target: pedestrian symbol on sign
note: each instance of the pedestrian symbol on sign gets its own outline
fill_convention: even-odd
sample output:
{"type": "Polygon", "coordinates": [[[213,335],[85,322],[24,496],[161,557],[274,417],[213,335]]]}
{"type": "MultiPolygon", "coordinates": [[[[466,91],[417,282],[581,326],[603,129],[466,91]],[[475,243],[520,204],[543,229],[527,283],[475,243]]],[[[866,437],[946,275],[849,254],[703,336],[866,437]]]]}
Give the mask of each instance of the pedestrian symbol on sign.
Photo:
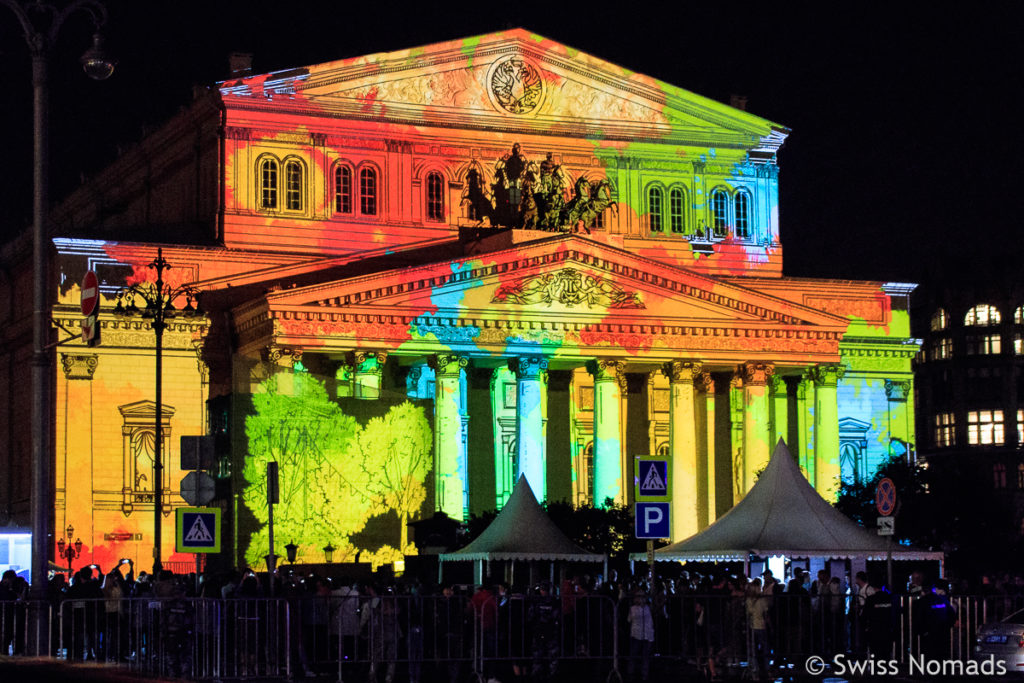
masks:
{"type": "Polygon", "coordinates": [[[655,462],[651,462],[641,485],[641,489],[645,491],[648,495],[655,495],[667,491],[667,486],[662,475],[659,472],[655,462]]]}
{"type": "Polygon", "coordinates": [[[184,542],[197,544],[212,543],[214,539],[211,533],[204,522],[202,515],[196,515],[191,528],[184,538],[184,542]]]}

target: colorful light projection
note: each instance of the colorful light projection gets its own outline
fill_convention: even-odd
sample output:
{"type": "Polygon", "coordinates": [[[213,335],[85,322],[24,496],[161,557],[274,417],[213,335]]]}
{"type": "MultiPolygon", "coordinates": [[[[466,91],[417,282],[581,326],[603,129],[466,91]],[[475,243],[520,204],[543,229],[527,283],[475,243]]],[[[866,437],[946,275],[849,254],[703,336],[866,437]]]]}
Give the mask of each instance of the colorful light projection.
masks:
{"type": "Polygon", "coordinates": [[[335,561],[354,561],[358,552],[367,551],[360,559],[377,565],[402,559],[404,554],[415,554],[415,549],[408,541],[407,523],[419,515],[427,496],[426,485],[432,462],[432,431],[423,408],[408,401],[392,406],[349,398],[349,404],[387,408],[383,416],[369,418],[362,424],[329,398],[322,382],[305,371],[268,377],[252,397],[253,411],[245,420],[248,455],[245,460],[243,499],[257,526],[249,538],[244,558],[252,566],[260,566],[268,552],[268,513],[266,495],[266,462],[273,460],[279,463],[280,502],[275,508],[275,535],[296,542],[298,562],[322,563],[324,545],[335,546],[335,561]],[[391,539],[372,539],[373,548],[359,547],[351,540],[375,517],[395,516],[398,524],[391,539]]]}

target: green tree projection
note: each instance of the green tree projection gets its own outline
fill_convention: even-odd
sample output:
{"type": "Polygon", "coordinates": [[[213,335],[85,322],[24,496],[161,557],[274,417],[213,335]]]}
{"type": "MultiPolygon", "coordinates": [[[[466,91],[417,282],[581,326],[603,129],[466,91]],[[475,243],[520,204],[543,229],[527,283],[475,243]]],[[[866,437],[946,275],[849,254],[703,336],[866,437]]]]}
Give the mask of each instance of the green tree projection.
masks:
{"type": "Polygon", "coordinates": [[[408,402],[392,407],[384,417],[372,418],[364,428],[330,399],[322,383],[310,373],[298,372],[288,376],[288,383],[279,383],[277,377],[268,378],[253,397],[254,413],[246,418],[248,453],[243,473],[248,484],[242,498],[261,526],[251,535],[245,555],[251,566],[261,565],[268,550],[268,514],[266,498],[266,463],[273,460],[279,463],[280,502],[275,507],[275,538],[282,544],[291,541],[299,545],[299,562],[323,562],[323,547],[329,543],[336,548],[335,561],[352,561],[358,549],[369,551],[375,565],[401,558],[408,548],[406,523],[416,514],[426,498],[426,480],[432,460],[432,431],[423,409],[408,402]],[[349,538],[363,529],[371,516],[395,511],[400,521],[400,539],[391,539],[382,548],[356,548],[349,538]],[[281,385],[292,387],[285,393],[281,385]]]}
{"type": "Polygon", "coordinates": [[[425,480],[432,464],[432,432],[423,409],[407,402],[392,408],[383,418],[373,418],[366,424],[357,440],[364,468],[363,477],[367,482],[367,490],[374,500],[375,510],[378,514],[393,510],[399,516],[400,534],[399,555],[407,550],[408,540],[407,523],[419,510],[426,498],[425,480]]]}

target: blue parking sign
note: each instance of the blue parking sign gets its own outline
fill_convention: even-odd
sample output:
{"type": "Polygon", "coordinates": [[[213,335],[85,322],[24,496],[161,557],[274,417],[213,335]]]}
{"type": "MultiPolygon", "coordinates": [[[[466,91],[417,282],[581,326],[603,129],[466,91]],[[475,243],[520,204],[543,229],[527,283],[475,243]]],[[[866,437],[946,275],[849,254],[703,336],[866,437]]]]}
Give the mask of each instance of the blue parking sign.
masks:
{"type": "Polygon", "coordinates": [[[635,537],[639,539],[661,539],[670,537],[670,503],[664,502],[635,502],[635,537]]]}

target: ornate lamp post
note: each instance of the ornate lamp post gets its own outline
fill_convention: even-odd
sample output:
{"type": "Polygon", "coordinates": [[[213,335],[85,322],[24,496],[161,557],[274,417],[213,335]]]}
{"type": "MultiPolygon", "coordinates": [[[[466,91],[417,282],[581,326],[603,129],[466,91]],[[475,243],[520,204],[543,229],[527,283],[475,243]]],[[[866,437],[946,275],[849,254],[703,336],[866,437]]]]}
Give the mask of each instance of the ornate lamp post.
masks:
{"type": "Polygon", "coordinates": [[[66,559],[68,563],[69,579],[73,571],[72,564],[75,558],[81,556],[83,544],[79,537],[72,545],[71,540],[74,533],[73,527],[70,523],[66,529],[67,543],[63,537],[59,539],[57,544],[60,557],[66,559]]]}
{"type": "Polygon", "coordinates": [[[325,556],[325,560],[328,564],[332,563],[333,558],[333,554],[336,549],[329,543],[323,549],[325,556]]]}
{"type": "Polygon", "coordinates": [[[31,56],[33,95],[33,312],[32,321],[33,339],[31,369],[32,399],[31,411],[32,463],[31,513],[32,519],[32,595],[37,598],[45,597],[47,585],[47,559],[49,555],[49,522],[53,507],[51,451],[49,445],[51,407],[49,403],[49,384],[52,366],[51,356],[47,348],[50,320],[47,263],[48,257],[46,215],[48,208],[48,76],[47,65],[50,52],[66,19],[80,10],[89,15],[94,25],[93,45],[79,60],[88,76],[102,81],[113,73],[114,63],[103,51],[100,31],[107,19],[106,7],[97,0],[75,0],[61,9],[40,0],[0,0],[0,4],[13,12],[18,21],[31,56]]]}
{"type": "Polygon", "coordinates": [[[171,266],[162,256],[162,249],[158,248],[157,258],[147,266],[156,271],[156,280],[127,287],[118,292],[114,315],[127,318],[138,317],[150,320],[150,325],[155,334],[155,413],[154,452],[154,575],[162,569],[161,550],[163,506],[163,453],[162,368],[163,334],[170,319],[180,316],[191,317],[202,314],[195,305],[197,294],[196,290],[188,285],[173,287],[164,282],[163,275],[171,266]],[[184,299],[185,304],[180,310],[176,307],[176,302],[184,299]]]}
{"type": "Polygon", "coordinates": [[[293,543],[295,542],[291,542],[285,546],[286,554],[287,559],[290,564],[294,564],[297,558],[297,554],[298,546],[293,543]]]}

